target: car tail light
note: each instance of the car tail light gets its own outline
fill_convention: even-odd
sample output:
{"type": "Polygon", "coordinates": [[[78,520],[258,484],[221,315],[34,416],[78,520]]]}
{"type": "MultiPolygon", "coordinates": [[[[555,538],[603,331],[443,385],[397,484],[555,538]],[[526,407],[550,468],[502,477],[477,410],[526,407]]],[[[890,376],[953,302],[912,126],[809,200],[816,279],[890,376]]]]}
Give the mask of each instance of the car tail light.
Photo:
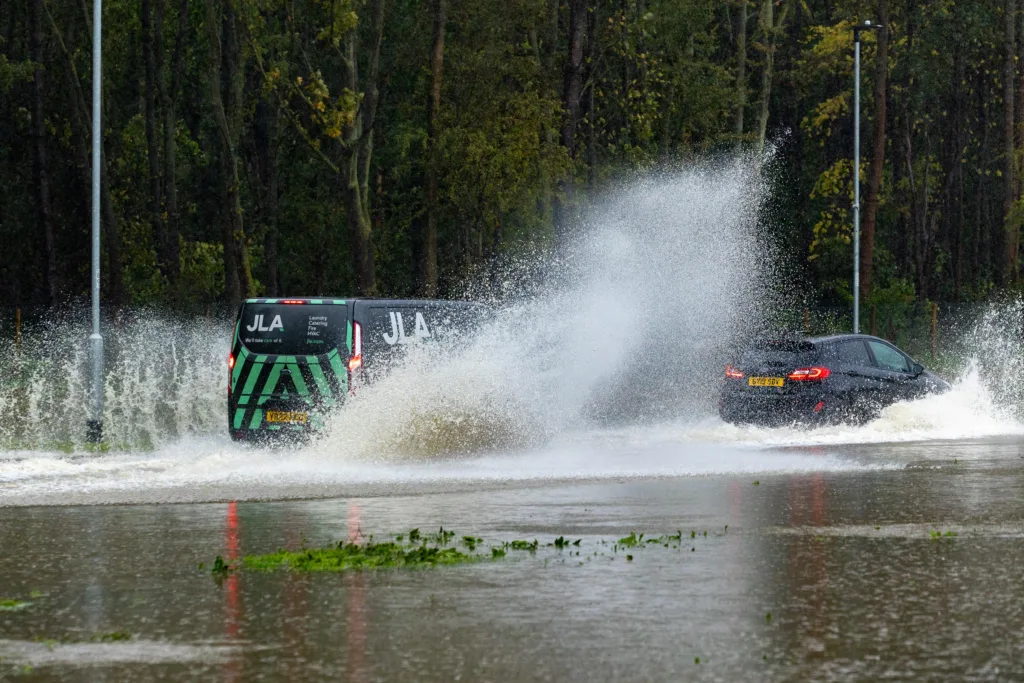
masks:
{"type": "Polygon", "coordinates": [[[362,362],[361,355],[361,324],[357,322],[353,322],[353,354],[348,363],[348,367],[349,371],[353,371],[361,367],[362,362]]]}
{"type": "Polygon", "coordinates": [[[819,381],[829,377],[831,373],[829,368],[825,367],[816,367],[799,368],[787,374],[787,378],[793,381],[819,381]]]}
{"type": "Polygon", "coordinates": [[[731,365],[727,365],[725,368],[725,377],[728,379],[741,379],[744,377],[744,373],[731,365]]]}
{"type": "Polygon", "coordinates": [[[235,359],[233,355],[234,354],[229,354],[227,361],[228,366],[229,370],[233,370],[233,369],[235,365],[235,359]]]}

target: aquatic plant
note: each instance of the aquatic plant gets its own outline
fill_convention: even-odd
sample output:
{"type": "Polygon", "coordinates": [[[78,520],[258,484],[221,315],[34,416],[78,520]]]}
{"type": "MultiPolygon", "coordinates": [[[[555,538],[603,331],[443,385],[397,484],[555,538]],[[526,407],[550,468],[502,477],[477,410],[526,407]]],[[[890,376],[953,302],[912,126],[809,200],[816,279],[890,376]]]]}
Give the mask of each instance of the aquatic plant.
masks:
{"type": "Polygon", "coordinates": [[[32,602],[9,598],[0,598],[0,611],[6,611],[10,612],[23,610],[32,605],[32,602]]]}

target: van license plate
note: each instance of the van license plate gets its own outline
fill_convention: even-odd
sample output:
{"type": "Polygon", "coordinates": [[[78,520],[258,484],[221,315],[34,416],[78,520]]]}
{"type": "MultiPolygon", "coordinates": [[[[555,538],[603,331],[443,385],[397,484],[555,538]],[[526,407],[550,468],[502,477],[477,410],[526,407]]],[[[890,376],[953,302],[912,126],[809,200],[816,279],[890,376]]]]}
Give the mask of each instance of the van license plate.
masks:
{"type": "Polygon", "coordinates": [[[307,412],[302,412],[268,411],[266,417],[268,423],[306,423],[307,419],[307,412]]]}
{"type": "Polygon", "coordinates": [[[748,377],[748,386],[771,387],[784,387],[784,379],[780,377],[748,377]]]}

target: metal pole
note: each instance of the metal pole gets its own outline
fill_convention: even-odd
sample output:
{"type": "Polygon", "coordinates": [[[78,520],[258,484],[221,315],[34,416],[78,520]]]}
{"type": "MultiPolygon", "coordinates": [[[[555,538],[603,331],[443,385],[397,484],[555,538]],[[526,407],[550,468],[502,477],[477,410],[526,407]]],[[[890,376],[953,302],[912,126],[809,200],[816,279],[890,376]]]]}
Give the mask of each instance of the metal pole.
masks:
{"type": "Polygon", "coordinates": [[[860,155],[860,29],[855,26],[854,31],[854,126],[854,169],[853,173],[854,187],[854,198],[853,205],[854,227],[853,296],[853,333],[859,333],[859,297],[860,275],[859,271],[860,255],[860,188],[859,177],[860,155]]]}
{"type": "Polygon", "coordinates": [[[103,340],[100,330],[100,184],[102,131],[101,108],[102,74],[102,0],[94,0],[93,23],[93,94],[92,129],[92,251],[91,278],[92,301],[91,374],[89,417],[87,424],[87,442],[98,443],[102,440],[103,396],[103,340]]]}

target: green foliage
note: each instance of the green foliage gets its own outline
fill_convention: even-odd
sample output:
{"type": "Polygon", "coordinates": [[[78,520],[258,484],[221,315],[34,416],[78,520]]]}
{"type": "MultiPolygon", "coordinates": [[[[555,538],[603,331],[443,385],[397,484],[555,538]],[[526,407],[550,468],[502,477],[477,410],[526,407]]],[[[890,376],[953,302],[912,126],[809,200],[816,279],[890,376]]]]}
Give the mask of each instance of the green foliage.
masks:
{"type": "MultiPolygon", "coordinates": [[[[111,0],[105,4],[104,147],[110,210],[104,213],[104,290],[109,294],[119,273],[124,304],[200,305],[224,301],[233,233],[223,229],[234,208],[225,202],[226,187],[237,192],[252,292],[348,293],[355,291],[353,215],[367,219],[380,294],[404,295],[415,291],[420,267],[419,236],[426,207],[432,3],[392,0],[384,4],[376,114],[370,130],[360,128],[371,97],[374,0],[310,0],[285,6],[273,0],[218,4],[191,2],[180,33],[176,2],[164,1],[153,112],[149,110],[139,2],[111,0]],[[235,132],[226,159],[210,83],[218,83],[235,132]],[[346,205],[345,185],[354,179],[363,189],[357,212],[346,205]],[[164,263],[163,232],[180,245],[177,263],[164,263]],[[164,125],[172,126],[173,176],[168,178],[164,125]],[[221,40],[222,64],[211,63],[215,39],[221,40]],[[359,82],[346,81],[347,66],[355,64],[359,82]],[[167,190],[176,189],[177,214],[173,216],[167,190]],[[172,74],[179,42],[181,73],[172,74]]],[[[779,169],[764,219],[811,301],[838,306],[849,302],[852,225],[852,26],[875,9],[849,0],[781,0],[766,24],[762,2],[749,2],[745,83],[738,82],[736,4],[703,0],[653,0],[590,4],[583,54],[579,117],[571,153],[564,145],[568,7],[545,0],[512,3],[449,2],[437,136],[437,223],[442,295],[508,255],[552,244],[554,201],[566,177],[575,183],[574,200],[584,205],[599,198],[606,184],[635,171],[732,150],[757,139],[762,101],[779,169]],[[745,124],[735,130],[741,88],[745,95],[745,124]]],[[[1017,284],[1019,266],[1003,281],[1004,237],[1024,232],[1024,199],[1005,195],[1002,84],[1005,23],[1001,3],[937,2],[891,4],[885,158],[877,219],[872,302],[974,299],[1017,284]]],[[[48,0],[43,40],[41,101],[36,100],[28,14],[18,3],[0,3],[0,182],[7,192],[0,208],[0,232],[10,264],[0,271],[0,289],[9,303],[46,303],[49,256],[61,275],[59,299],[88,293],[90,39],[79,2],[48,0]],[[50,215],[57,237],[49,255],[40,219],[33,112],[42,107],[50,215]]],[[[870,132],[878,109],[872,88],[878,35],[863,33],[863,174],[869,174],[870,132]]],[[[1013,153],[1020,174],[1024,153],[1017,144],[1013,153]]]]}
{"type": "MultiPolygon", "coordinates": [[[[8,59],[7,55],[0,53],[0,93],[7,93],[14,87],[16,83],[21,83],[29,81],[32,77],[34,66],[31,61],[13,62],[8,59]]],[[[0,47],[3,46],[2,38],[0,38],[0,47]]]]}
{"type": "Polygon", "coordinates": [[[332,548],[309,549],[292,552],[283,550],[273,554],[246,556],[243,560],[243,567],[248,570],[266,571],[284,569],[301,572],[340,572],[345,571],[390,568],[405,568],[456,564],[474,561],[477,557],[463,553],[452,547],[429,547],[425,544],[411,548],[398,542],[376,543],[371,542],[364,545],[352,543],[341,543],[332,548]]]}
{"type": "Polygon", "coordinates": [[[31,606],[33,602],[9,598],[0,598],[0,611],[9,612],[15,612],[24,610],[31,606]]]}

